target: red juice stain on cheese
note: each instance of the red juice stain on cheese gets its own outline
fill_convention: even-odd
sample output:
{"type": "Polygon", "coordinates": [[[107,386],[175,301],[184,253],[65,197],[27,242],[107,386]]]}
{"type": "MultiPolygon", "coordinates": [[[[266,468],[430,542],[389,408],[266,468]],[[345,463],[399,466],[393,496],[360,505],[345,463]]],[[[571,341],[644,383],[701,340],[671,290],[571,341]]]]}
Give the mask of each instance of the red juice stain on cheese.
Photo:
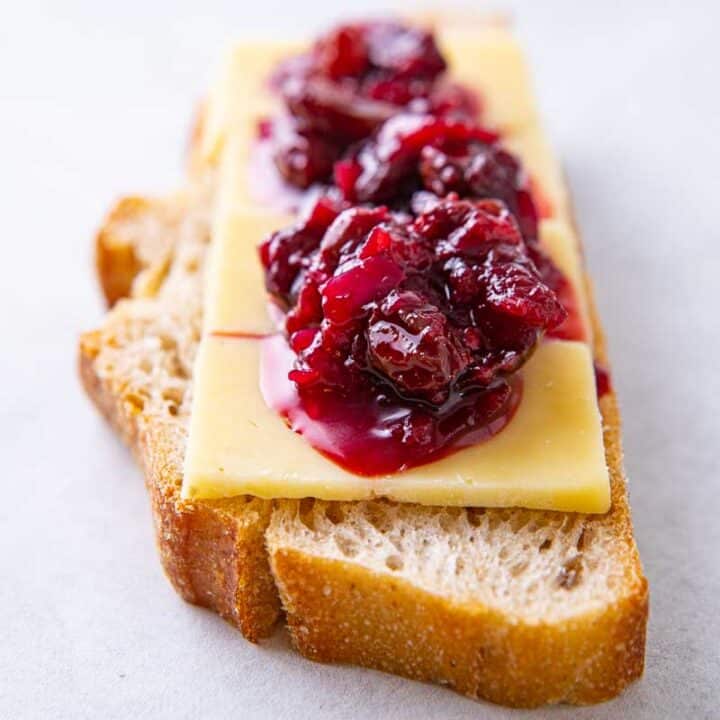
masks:
{"type": "Polygon", "coordinates": [[[541,219],[545,219],[552,218],[554,214],[554,208],[551,201],[544,192],[540,184],[536,178],[531,176],[529,180],[529,186],[531,195],[537,211],[538,217],[541,219]]]}
{"type": "Polygon", "coordinates": [[[268,333],[259,333],[236,331],[225,331],[218,330],[210,332],[210,337],[221,338],[234,339],[257,340],[262,340],[267,338],[271,335],[268,333]]]}
{"type": "Polygon", "coordinates": [[[261,340],[260,387],[266,403],[285,419],[291,429],[299,434],[318,451],[348,471],[365,476],[381,476],[434,461],[457,450],[489,440],[507,426],[519,406],[522,394],[522,378],[517,374],[508,382],[467,398],[451,397],[442,408],[434,409],[415,403],[408,403],[388,392],[379,392],[377,386],[370,386],[348,397],[336,392],[319,389],[315,392],[300,389],[288,377],[296,358],[284,337],[278,334],[261,340]]]}
{"type": "Polygon", "coordinates": [[[568,315],[561,324],[547,332],[548,337],[562,340],[585,341],[587,340],[584,321],[581,313],[579,300],[572,284],[565,276],[562,276],[553,288],[561,303],[568,315]]]}
{"type": "Polygon", "coordinates": [[[594,369],[596,384],[597,397],[601,398],[612,391],[612,386],[611,377],[608,369],[600,363],[596,361],[594,364],[594,369]]]}
{"type": "Polygon", "coordinates": [[[284,180],[277,170],[273,156],[275,151],[273,141],[263,135],[270,130],[263,129],[268,121],[264,121],[259,124],[259,136],[252,144],[247,165],[248,193],[251,199],[259,205],[277,213],[289,213],[296,212],[301,205],[305,196],[305,192],[284,180]]]}

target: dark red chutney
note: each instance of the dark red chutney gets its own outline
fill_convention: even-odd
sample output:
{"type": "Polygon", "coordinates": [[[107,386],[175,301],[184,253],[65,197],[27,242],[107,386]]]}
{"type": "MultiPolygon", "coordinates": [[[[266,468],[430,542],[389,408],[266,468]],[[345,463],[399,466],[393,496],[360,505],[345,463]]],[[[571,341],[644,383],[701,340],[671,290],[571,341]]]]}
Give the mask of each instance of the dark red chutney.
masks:
{"type": "Polygon", "coordinates": [[[517,372],[546,332],[565,337],[577,332],[563,304],[571,305],[572,287],[540,247],[537,235],[538,215],[526,177],[517,159],[498,145],[498,136],[475,123],[478,107],[470,94],[443,81],[444,62],[430,33],[391,23],[364,23],[339,28],[318,41],[309,53],[282,64],[272,81],[284,99],[287,114],[263,125],[263,134],[273,142],[275,163],[286,182],[300,189],[315,184],[295,225],[272,234],[259,248],[268,292],[285,313],[283,334],[263,340],[261,385],[266,401],[312,445],[350,471],[365,475],[382,475],[422,464],[493,436],[509,422],[519,403],[523,385],[517,372]]]}
{"type": "Polygon", "coordinates": [[[269,292],[286,308],[285,327],[290,346],[282,336],[263,357],[265,399],[315,446],[351,471],[368,475],[384,474],[423,463],[491,436],[507,424],[519,402],[520,382],[513,373],[525,362],[543,332],[560,324],[567,316],[554,291],[543,283],[513,216],[499,200],[462,201],[453,196],[430,203],[415,217],[390,211],[385,207],[346,207],[346,202],[328,195],[319,197],[294,227],[274,234],[260,247],[269,292]]]}
{"type": "Polygon", "coordinates": [[[321,37],[307,54],[292,58],[279,66],[271,79],[271,85],[283,100],[287,112],[263,124],[263,136],[271,142],[276,166],[283,178],[296,187],[305,188],[314,183],[330,181],[334,164],[351,144],[368,137],[383,123],[402,109],[431,113],[436,116],[472,119],[480,109],[472,93],[447,82],[442,75],[447,67],[430,32],[390,22],[369,22],[342,26],[321,37]]]}

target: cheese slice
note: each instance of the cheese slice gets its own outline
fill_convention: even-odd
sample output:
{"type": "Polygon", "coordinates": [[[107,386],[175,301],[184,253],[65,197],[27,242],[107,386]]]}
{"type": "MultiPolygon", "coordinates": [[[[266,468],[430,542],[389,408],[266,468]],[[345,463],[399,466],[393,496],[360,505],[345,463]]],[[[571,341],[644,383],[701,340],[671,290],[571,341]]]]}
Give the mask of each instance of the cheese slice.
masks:
{"type": "Polygon", "coordinates": [[[513,506],[602,513],[609,508],[609,486],[589,348],[584,342],[544,342],[522,371],[524,382],[522,401],[511,423],[491,440],[460,451],[438,461],[389,476],[369,478],[349,473],[322,455],[286,426],[285,421],[266,405],[258,384],[261,341],[254,339],[209,337],[202,343],[195,370],[195,392],[183,488],[184,498],[215,498],[249,493],[263,498],[312,496],[330,500],[353,500],[383,496],[403,501],[431,504],[482,506],[513,506]]]}
{"type": "Polygon", "coordinates": [[[266,212],[254,205],[250,197],[247,168],[250,136],[242,129],[228,141],[221,168],[217,203],[213,220],[211,250],[206,282],[204,324],[205,331],[240,331],[254,334],[272,332],[274,324],[268,314],[268,302],[264,285],[264,277],[258,254],[258,245],[273,231],[288,226],[293,220],[288,215],[266,212]]]}
{"type": "Polygon", "coordinates": [[[476,91],[482,101],[482,117],[484,123],[501,131],[504,144],[522,159],[526,169],[552,207],[554,215],[567,221],[571,220],[567,194],[562,171],[543,130],[537,111],[528,71],[520,46],[505,26],[491,23],[482,24],[475,21],[464,27],[454,24],[438,28],[439,41],[449,64],[449,76],[454,80],[476,91]]]}
{"type": "Polygon", "coordinates": [[[259,262],[257,246],[269,233],[283,225],[283,220],[271,215],[255,215],[231,213],[216,221],[214,237],[207,280],[204,325],[206,331],[221,331],[257,333],[271,332],[275,327],[268,313],[268,301],[264,285],[264,276],[259,262]]]}
{"type": "MultiPolygon", "coordinates": [[[[552,210],[552,217],[562,220],[572,236],[572,218],[563,174],[538,119],[527,69],[520,47],[510,32],[502,25],[475,22],[462,29],[458,24],[438,27],[438,40],[449,61],[449,76],[475,90],[483,100],[485,122],[503,131],[503,143],[520,158],[552,210]]],[[[278,61],[303,50],[303,45],[289,43],[242,43],[227,52],[223,67],[210,93],[201,141],[206,162],[228,164],[228,155],[232,158],[226,182],[221,183],[221,194],[231,197],[233,205],[239,210],[245,208],[255,216],[265,211],[273,214],[270,208],[259,203],[257,188],[250,184],[251,147],[256,134],[258,120],[277,110],[277,102],[267,88],[267,78],[278,61]]]]}
{"type": "Polygon", "coordinates": [[[491,23],[485,24],[475,22],[464,28],[454,25],[437,27],[437,36],[441,51],[449,62],[448,76],[451,80],[476,91],[482,103],[482,118],[487,124],[500,130],[505,134],[511,134],[520,129],[537,124],[537,113],[526,64],[520,47],[510,32],[503,26],[491,23]]]}
{"type": "Polygon", "coordinates": [[[220,162],[225,141],[237,122],[250,117],[262,117],[270,114],[276,106],[276,101],[268,91],[267,83],[272,72],[280,61],[302,51],[305,47],[300,43],[277,42],[265,42],[255,43],[245,42],[234,45],[226,51],[208,98],[201,136],[201,155],[208,164],[215,164],[220,162]]]}
{"type": "MultiPolygon", "coordinates": [[[[567,197],[561,172],[539,123],[528,71],[520,46],[505,26],[476,21],[463,28],[456,24],[437,27],[438,42],[448,61],[450,78],[476,91],[483,102],[483,122],[501,131],[508,147],[519,156],[558,214],[567,220],[567,197]]],[[[277,101],[268,90],[267,79],[278,62],[306,49],[301,43],[240,43],[228,51],[209,96],[201,138],[202,155],[209,164],[219,163],[226,140],[235,133],[247,137],[247,128],[254,128],[258,118],[270,115],[277,107],[277,101]]]]}
{"type": "MultiPolygon", "coordinates": [[[[384,495],[401,501],[452,505],[515,506],[604,513],[609,507],[609,487],[590,347],[580,342],[545,341],[523,369],[524,394],[512,423],[488,442],[459,451],[441,460],[386,477],[368,478],[349,473],[316,451],[265,404],[259,389],[261,340],[227,336],[228,332],[255,336],[274,330],[267,310],[256,246],[268,232],[286,226],[290,219],[258,201],[250,176],[251,149],[258,117],[273,110],[273,103],[262,83],[278,59],[299,49],[289,45],[254,46],[235,47],[211,96],[202,141],[208,163],[220,163],[220,182],[206,295],[205,336],[201,342],[194,377],[194,397],[183,490],[185,498],[215,498],[247,493],[265,497],[317,497],[343,501],[384,495]]],[[[481,92],[489,120],[504,131],[506,144],[521,156],[555,212],[540,224],[540,241],[575,287],[587,338],[590,330],[578,242],[569,219],[563,177],[539,126],[522,55],[508,31],[494,26],[471,33],[456,30],[439,33],[451,61],[451,75],[481,92]]]]}

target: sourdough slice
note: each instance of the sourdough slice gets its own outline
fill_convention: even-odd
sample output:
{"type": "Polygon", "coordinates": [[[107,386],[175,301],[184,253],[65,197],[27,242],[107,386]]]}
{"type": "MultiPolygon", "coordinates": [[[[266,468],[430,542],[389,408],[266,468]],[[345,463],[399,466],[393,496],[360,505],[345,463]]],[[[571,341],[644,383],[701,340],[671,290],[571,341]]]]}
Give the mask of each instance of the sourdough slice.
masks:
{"type": "Polygon", "coordinates": [[[209,197],[207,183],[201,182],[169,199],[122,199],[108,217],[98,239],[98,268],[108,304],[114,303],[119,295],[135,294],[135,299],[119,301],[99,329],[81,336],[79,351],[79,371],[87,393],[135,454],[144,471],[153,509],[157,543],[164,570],[183,599],[213,609],[254,642],[270,634],[279,614],[279,602],[265,552],[264,533],[270,518],[271,503],[255,498],[245,497],[189,503],[179,499],[189,411],[192,367],[199,338],[202,309],[202,270],[209,231],[209,197]]]}
{"type": "MultiPolygon", "coordinates": [[[[269,633],[279,605],[264,546],[265,533],[271,563],[295,646],[310,659],[358,664],[446,684],[467,695],[519,707],[554,702],[591,703],[612,697],[642,673],[648,601],[647,591],[632,534],[623,473],[616,399],[612,393],[601,399],[607,456],[612,478],[613,510],[604,516],[508,509],[434,508],[388,502],[330,503],[312,500],[269,502],[245,498],[187,503],[179,499],[191,384],[191,367],[199,336],[201,309],[201,273],[206,245],[209,192],[202,186],[168,200],[126,203],[120,220],[115,212],[104,229],[107,247],[127,246],[140,261],[128,282],[125,263],[118,266],[126,290],[137,297],[117,304],[100,330],[82,337],[80,352],[81,373],[88,392],[134,449],[145,469],[155,515],[161,557],[169,577],[185,599],[215,609],[254,640],[269,633]],[[160,280],[140,283],[142,275],[160,280]]],[[[596,357],[605,360],[599,325],[596,321],[596,357]]],[[[112,259],[106,265],[114,288],[112,259]]]]}
{"type": "MultiPolygon", "coordinates": [[[[354,663],[418,679],[445,684],[466,695],[520,708],[563,702],[585,704],[611,699],[643,673],[648,594],[633,535],[622,464],[619,416],[616,397],[611,393],[601,398],[606,456],[611,475],[612,509],[604,516],[519,509],[471,509],[427,507],[386,502],[336,503],[309,500],[281,502],[273,515],[267,534],[272,565],[294,644],[303,655],[318,661],[354,663]]],[[[594,315],[597,359],[606,359],[601,331],[594,315]]]]}

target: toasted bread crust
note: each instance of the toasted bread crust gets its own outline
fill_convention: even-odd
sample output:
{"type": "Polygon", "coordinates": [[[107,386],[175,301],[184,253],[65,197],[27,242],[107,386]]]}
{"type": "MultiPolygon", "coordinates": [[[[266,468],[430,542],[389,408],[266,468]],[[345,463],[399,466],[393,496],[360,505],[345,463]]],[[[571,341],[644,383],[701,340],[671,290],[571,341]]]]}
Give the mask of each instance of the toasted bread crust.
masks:
{"type": "Polygon", "coordinates": [[[549,703],[590,704],[613,698],[643,673],[647,601],[644,589],[600,613],[557,625],[510,624],[507,617],[481,607],[458,606],[403,581],[377,575],[350,563],[314,557],[292,550],[280,549],[273,554],[272,565],[279,584],[294,645],[307,658],[318,661],[357,664],[416,679],[444,684],[465,695],[515,707],[533,707],[549,703]]]}
{"type": "Polygon", "coordinates": [[[101,412],[132,450],[145,473],[146,485],[150,495],[156,533],[156,542],[165,572],[179,594],[187,601],[213,610],[239,629],[246,638],[254,642],[270,635],[280,613],[279,600],[269,568],[264,536],[270,517],[271,503],[253,498],[235,498],[226,500],[189,503],[180,500],[181,468],[177,461],[177,448],[184,445],[183,430],[174,425],[145,420],[141,412],[110,380],[99,377],[94,360],[99,350],[100,335],[96,332],[85,334],[81,339],[78,358],[79,372],[85,390],[101,412]]]}
{"type": "Polygon", "coordinates": [[[164,281],[172,261],[173,250],[183,235],[204,233],[209,236],[209,215],[215,179],[213,170],[195,168],[192,180],[184,190],[163,198],[152,198],[137,196],[122,196],[110,210],[96,236],[95,243],[95,262],[97,275],[108,307],[112,307],[118,300],[128,297],[153,297],[164,281]]]}
{"type": "Polygon", "coordinates": [[[151,204],[147,199],[139,197],[123,197],[111,210],[96,237],[95,259],[97,274],[106,302],[109,307],[122,298],[130,295],[133,282],[143,266],[137,255],[136,248],[132,243],[121,241],[115,227],[129,217],[135,217],[149,208],[151,204]]]}

